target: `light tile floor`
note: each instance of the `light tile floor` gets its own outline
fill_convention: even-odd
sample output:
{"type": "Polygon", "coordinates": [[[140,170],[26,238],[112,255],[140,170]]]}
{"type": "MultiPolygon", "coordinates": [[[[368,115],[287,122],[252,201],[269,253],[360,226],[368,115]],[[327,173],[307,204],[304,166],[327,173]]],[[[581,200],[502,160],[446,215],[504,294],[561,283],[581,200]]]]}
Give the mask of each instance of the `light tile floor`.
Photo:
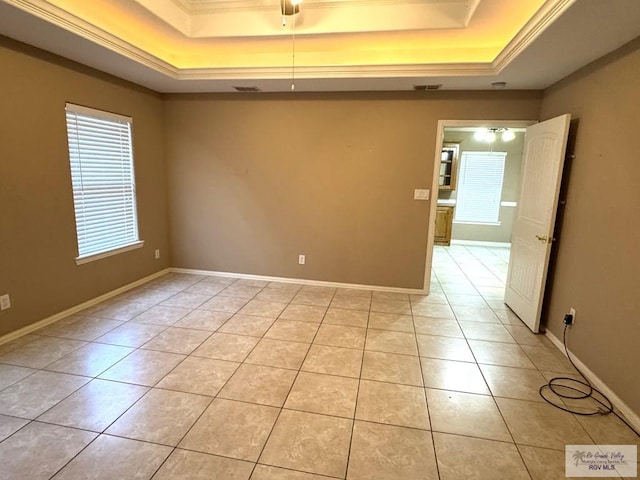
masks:
{"type": "Polygon", "coordinates": [[[326,478],[356,479],[564,479],[564,444],[637,444],[638,438],[614,417],[583,418],[556,410],[542,401],[536,390],[556,372],[571,372],[571,366],[544,336],[532,334],[502,302],[509,251],[503,248],[453,246],[435,248],[431,296],[423,296],[178,274],[171,274],[0,347],[0,477],[11,479],[201,479],[306,480],[326,478]]]}

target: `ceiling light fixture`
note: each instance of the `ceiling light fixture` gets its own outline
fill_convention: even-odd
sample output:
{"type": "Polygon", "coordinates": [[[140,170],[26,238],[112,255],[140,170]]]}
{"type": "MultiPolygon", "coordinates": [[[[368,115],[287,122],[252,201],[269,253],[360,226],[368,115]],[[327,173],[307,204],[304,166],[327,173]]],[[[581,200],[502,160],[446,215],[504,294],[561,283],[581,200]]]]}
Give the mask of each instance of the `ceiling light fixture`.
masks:
{"type": "Polygon", "coordinates": [[[473,136],[475,140],[487,143],[494,143],[497,139],[499,134],[502,142],[509,142],[515,139],[516,135],[513,131],[507,128],[480,128],[475,131],[473,136]]]}
{"type": "Polygon", "coordinates": [[[292,35],[292,74],[291,91],[295,91],[295,53],[296,55],[295,42],[296,14],[300,13],[300,5],[302,2],[302,0],[281,0],[281,11],[283,16],[282,21],[282,25],[286,27],[286,16],[293,16],[292,35]]]}
{"type": "Polygon", "coordinates": [[[512,130],[506,129],[501,133],[501,138],[503,142],[509,142],[515,139],[516,135],[515,134],[512,130]]]}

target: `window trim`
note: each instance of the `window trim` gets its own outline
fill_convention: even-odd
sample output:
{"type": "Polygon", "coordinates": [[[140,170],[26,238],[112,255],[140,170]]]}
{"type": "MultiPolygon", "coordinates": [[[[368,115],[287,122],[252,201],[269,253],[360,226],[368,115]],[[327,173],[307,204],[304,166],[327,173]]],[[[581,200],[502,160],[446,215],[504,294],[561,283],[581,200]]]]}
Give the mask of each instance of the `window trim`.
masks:
{"type": "Polygon", "coordinates": [[[144,247],[144,240],[139,240],[139,241],[126,245],[102,252],[83,256],[79,256],[75,258],[76,265],[81,265],[105,258],[129,251],[144,247]]]}
{"type": "Polygon", "coordinates": [[[78,115],[111,122],[124,123],[128,124],[128,134],[131,178],[133,185],[132,195],[133,201],[132,207],[134,218],[135,240],[112,247],[105,250],[87,253],[80,255],[80,243],[78,235],[78,220],[77,205],[75,197],[75,188],[73,174],[71,174],[71,180],[74,197],[73,201],[76,244],[78,255],[74,259],[76,265],[81,265],[143,247],[145,242],[140,239],[139,223],[136,187],[135,165],[133,155],[133,140],[132,129],[133,119],[127,116],[83,106],[67,102],[65,105],[65,121],[67,133],[67,144],[69,163],[69,167],[73,169],[74,162],[81,164],[81,160],[73,160],[72,155],[70,142],[71,138],[69,134],[70,130],[69,115],[78,115]]]}

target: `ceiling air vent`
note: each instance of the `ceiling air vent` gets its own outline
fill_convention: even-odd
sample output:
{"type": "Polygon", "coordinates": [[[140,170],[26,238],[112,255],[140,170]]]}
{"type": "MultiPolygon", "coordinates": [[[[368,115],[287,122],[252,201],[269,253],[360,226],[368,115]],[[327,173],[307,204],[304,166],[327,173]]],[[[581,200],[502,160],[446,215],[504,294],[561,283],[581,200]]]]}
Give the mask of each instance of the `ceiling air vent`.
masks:
{"type": "Polygon", "coordinates": [[[248,87],[240,86],[233,86],[234,89],[239,92],[259,92],[261,91],[260,88],[259,88],[255,86],[246,86],[248,87]]]}
{"type": "Polygon", "coordinates": [[[414,90],[419,91],[434,90],[438,90],[444,85],[442,84],[432,84],[430,85],[414,85],[413,88],[414,90]]]}

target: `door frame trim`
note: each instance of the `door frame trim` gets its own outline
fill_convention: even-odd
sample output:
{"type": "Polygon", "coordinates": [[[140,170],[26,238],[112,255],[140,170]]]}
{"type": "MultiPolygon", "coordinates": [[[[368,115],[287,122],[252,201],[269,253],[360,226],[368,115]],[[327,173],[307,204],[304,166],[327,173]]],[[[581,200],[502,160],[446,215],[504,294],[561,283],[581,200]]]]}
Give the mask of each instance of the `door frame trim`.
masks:
{"type": "Polygon", "coordinates": [[[524,128],[540,122],[537,120],[438,120],[434,156],[434,163],[432,175],[431,192],[431,198],[429,210],[429,219],[425,263],[425,274],[423,286],[426,295],[430,294],[431,274],[433,257],[435,226],[435,220],[438,196],[439,178],[441,152],[444,139],[444,129],[447,127],[483,127],[490,128],[494,127],[519,128],[524,128]]]}

